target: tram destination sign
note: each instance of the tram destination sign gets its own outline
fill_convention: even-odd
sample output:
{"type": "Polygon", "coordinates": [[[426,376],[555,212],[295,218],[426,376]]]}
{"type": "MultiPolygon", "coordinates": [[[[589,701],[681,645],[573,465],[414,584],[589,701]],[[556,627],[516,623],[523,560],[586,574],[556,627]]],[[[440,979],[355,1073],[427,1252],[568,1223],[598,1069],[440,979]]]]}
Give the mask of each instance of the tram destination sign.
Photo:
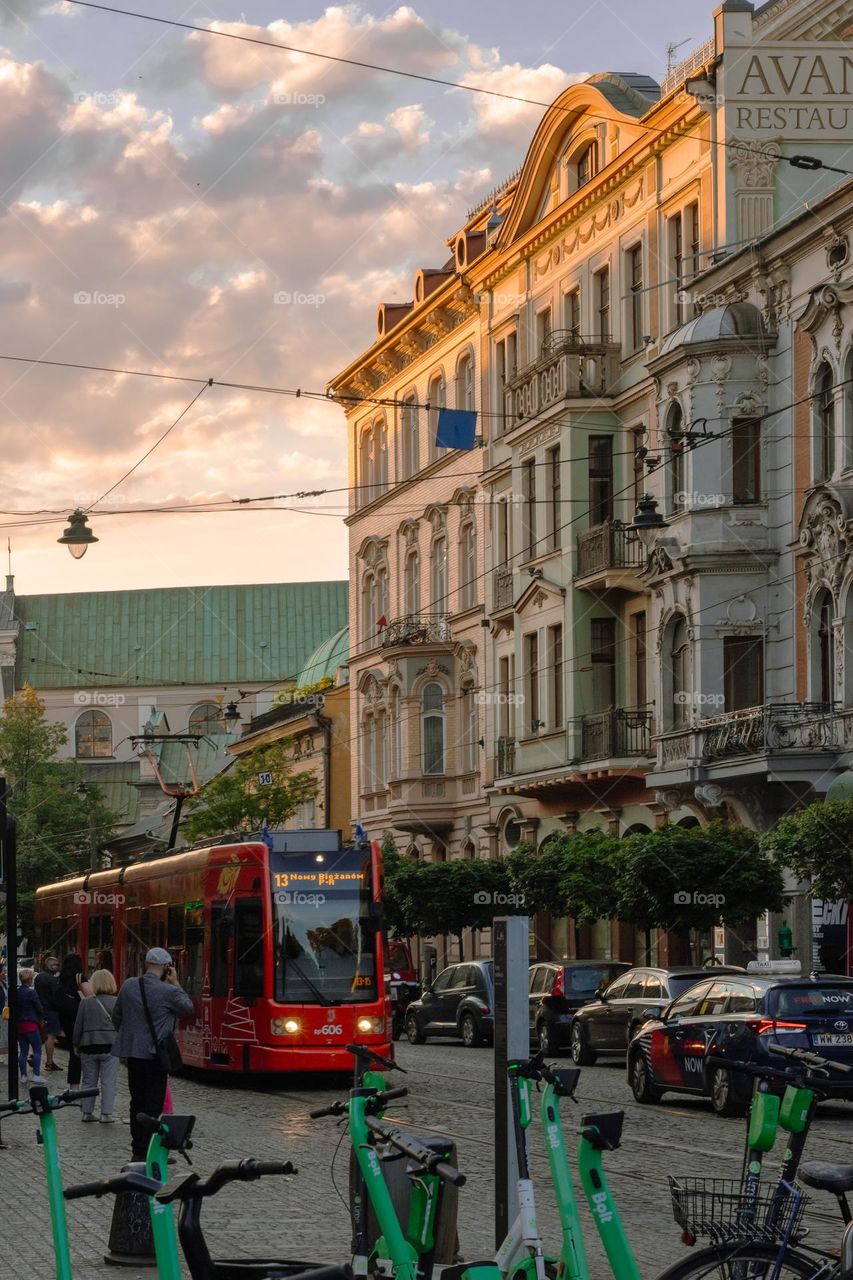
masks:
{"type": "Polygon", "coordinates": [[[839,42],[822,42],[806,46],[801,43],[771,45],[729,46],[725,53],[725,93],[728,126],[737,137],[784,141],[809,141],[848,138],[853,134],[853,45],[839,42]]]}

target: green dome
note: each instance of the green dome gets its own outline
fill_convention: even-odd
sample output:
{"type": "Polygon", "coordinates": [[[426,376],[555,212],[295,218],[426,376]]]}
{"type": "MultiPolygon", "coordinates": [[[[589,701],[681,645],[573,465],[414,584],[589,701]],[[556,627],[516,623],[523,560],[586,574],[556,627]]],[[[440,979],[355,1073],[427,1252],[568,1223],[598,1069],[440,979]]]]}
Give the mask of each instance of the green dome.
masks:
{"type": "Polygon", "coordinates": [[[313,685],[327,677],[334,680],[339,667],[349,665],[349,627],[345,626],[321,643],[311,655],[297,677],[296,685],[297,689],[313,685]]]}
{"type": "Polygon", "coordinates": [[[847,770],[834,779],[827,791],[825,798],[827,802],[838,801],[848,801],[853,800],[853,771],[847,770]]]}

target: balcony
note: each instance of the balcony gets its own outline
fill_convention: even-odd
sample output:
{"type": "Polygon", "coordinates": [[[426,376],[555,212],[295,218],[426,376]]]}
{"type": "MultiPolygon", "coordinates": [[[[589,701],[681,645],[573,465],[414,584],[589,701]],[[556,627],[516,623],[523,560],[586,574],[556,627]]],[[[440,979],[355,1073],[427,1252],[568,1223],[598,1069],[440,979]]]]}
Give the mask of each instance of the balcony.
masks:
{"type": "Polygon", "coordinates": [[[497,739],[495,757],[495,776],[500,778],[510,776],[515,772],[516,740],[509,737],[501,737],[497,739]]]}
{"type": "Polygon", "coordinates": [[[577,570],[574,580],[576,586],[584,589],[601,591],[608,590],[636,591],[643,589],[639,575],[645,564],[645,551],[637,530],[615,521],[607,521],[577,535],[577,570]]]}
{"type": "Polygon", "coordinates": [[[499,613],[504,613],[512,609],[514,602],[514,581],[512,568],[501,567],[493,571],[492,578],[492,612],[499,613]]]}
{"type": "Polygon", "coordinates": [[[650,756],[651,752],[651,712],[644,710],[630,710],[618,709],[581,717],[581,755],[583,761],[650,756]]]}
{"type": "Polygon", "coordinates": [[[504,433],[509,432],[553,406],[570,399],[599,399],[612,393],[619,376],[619,344],[583,338],[573,331],[554,331],[542,345],[538,358],[504,385],[504,433]]]}
{"type": "Polygon", "coordinates": [[[390,621],[383,632],[382,641],[382,648],[434,645],[443,645],[451,643],[451,631],[447,615],[437,614],[435,615],[409,615],[390,621]]]}

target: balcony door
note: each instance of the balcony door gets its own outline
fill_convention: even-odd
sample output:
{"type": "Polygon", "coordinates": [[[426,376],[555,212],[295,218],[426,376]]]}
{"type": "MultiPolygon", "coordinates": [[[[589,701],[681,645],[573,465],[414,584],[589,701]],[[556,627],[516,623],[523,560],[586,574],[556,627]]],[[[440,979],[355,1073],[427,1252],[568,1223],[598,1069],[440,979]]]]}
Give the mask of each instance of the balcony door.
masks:
{"type": "Polygon", "coordinates": [[[724,637],[723,644],[724,691],[726,713],[763,705],[764,699],[763,637],[724,637]]]}

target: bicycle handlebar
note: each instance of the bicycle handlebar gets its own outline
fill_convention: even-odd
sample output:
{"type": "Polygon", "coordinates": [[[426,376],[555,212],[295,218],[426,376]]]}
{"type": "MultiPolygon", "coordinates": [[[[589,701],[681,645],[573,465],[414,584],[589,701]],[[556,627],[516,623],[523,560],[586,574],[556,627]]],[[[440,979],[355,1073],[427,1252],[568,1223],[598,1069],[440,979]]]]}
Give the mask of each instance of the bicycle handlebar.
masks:
{"type": "Polygon", "coordinates": [[[367,1126],[374,1134],[444,1181],[460,1187],[465,1185],[466,1179],[464,1175],[443,1159],[441,1153],[431,1149],[414,1138],[404,1134],[399,1129],[385,1124],[376,1118],[369,1115],[366,1119],[367,1126]]]}

